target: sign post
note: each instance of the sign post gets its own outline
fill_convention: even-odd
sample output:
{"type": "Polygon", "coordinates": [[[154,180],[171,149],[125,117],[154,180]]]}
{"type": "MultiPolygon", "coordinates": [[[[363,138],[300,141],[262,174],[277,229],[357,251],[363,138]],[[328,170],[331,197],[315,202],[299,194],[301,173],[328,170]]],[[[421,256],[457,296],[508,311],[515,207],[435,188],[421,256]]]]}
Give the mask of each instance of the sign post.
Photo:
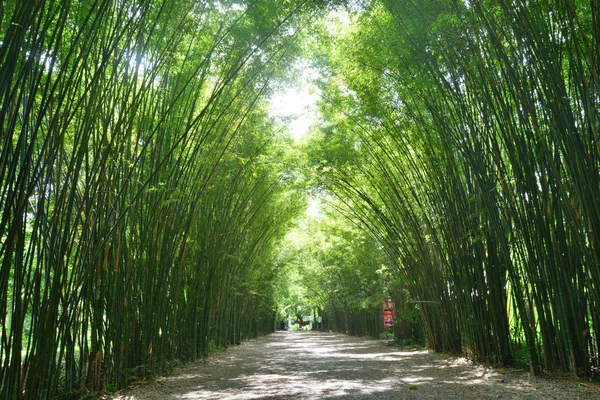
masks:
{"type": "Polygon", "coordinates": [[[384,301],[383,304],[383,314],[384,326],[387,327],[392,327],[394,326],[394,322],[396,318],[396,311],[395,302],[391,301],[384,301]]]}

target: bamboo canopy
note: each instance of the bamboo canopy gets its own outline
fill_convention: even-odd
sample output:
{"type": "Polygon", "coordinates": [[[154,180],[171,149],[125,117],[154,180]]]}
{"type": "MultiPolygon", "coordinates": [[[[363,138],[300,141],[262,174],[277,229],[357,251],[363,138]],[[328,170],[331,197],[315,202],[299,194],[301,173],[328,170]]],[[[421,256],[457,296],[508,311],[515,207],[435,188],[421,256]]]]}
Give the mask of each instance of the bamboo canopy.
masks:
{"type": "Polygon", "coordinates": [[[590,378],[598,374],[600,346],[600,0],[336,0],[236,1],[142,0],[8,0],[0,5],[0,398],[39,399],[113,391],[254,336],[273,332],[293,296],[280,287],[293,281],[303,286],[302,299],[323,322],[323,328],[356,335],[384,336],[380,301],[395,300],[400,315],[392,334],[439,351],[460,352],[477,361],[502,365],[528,365],[532,372],[562,371],[590,378]],[[309,59],[319,94],[319,119],[312,128],[312,139],[299,144],[282,135],[269,114],[268,99],[278,82],[291,79],[291,67],[300,58],[309,59]],[[304,248],[295,248],[284,238],[304,212],[306,193],[319,193],[327,204],[322,220],[305,226],[304,248]]]}

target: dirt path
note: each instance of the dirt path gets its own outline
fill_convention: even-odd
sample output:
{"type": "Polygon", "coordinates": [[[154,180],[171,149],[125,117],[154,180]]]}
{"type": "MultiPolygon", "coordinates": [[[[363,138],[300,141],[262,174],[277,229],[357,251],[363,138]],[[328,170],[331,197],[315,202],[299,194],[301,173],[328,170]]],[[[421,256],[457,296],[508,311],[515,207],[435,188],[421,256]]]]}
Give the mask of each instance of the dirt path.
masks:
{"type": "Polygon", "coordinates": [[[382,341],[318,332],[281,332],[247,342],[203,361],[188,365],[171,376],[162,378],[123,393],[118,399],[124,400],[175,399],[412,399],[600,399],[600,394],[595,387],[575,383],[573,379],[545,379],[534,377],[525,372],[485,368],[424,351],[405,351],[386,346],[382,341]]]}

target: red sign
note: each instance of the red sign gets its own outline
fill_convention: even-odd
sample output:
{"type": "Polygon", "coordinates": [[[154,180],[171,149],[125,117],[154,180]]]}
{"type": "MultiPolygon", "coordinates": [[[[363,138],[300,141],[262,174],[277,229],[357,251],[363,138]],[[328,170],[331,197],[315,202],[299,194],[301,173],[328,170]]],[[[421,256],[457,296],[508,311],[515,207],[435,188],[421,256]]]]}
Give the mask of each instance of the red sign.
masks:
{"type": "Polygon", "coordinates": [[[391,301],[384,301],[383,304],[383,308],[384,326],[387,327],[392,327],[394,326],[394,322],[396,315],[396,310],[395,303],[391,301]]]}

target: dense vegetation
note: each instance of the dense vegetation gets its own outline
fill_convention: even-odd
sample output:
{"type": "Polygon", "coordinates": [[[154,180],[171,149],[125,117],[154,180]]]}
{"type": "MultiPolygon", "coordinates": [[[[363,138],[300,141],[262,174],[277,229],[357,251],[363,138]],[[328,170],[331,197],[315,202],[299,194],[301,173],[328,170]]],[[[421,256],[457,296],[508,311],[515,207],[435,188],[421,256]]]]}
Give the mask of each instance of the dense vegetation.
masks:
{"type": "Polygon", "coordinates": [[[279,285],[276,294],[276,301],[280,308],[282,318],[290,317],[294,320],[308,316],[322,317],[321,329],[361,336],[379,337],[384,331],[381,307],[381,301],[383,297],[387,298],[394,282],[384,264],[383,254],[374,240],[337,213],[322,207],[321,212],[322,216],[304,218],[296,228],[290,231],[282,245],[283,249],[278,256],[278,261],[283,267],[278,276],[279,285]]]}
{"type": "Polygon", "coordinates": [[[0,80],[0,125],[2,132],[0,183],[0,308],[2,312],[0,398],[48,398],[59,392],[97,391],[123,387],[132,378],[140,378],[159,371],[175,360],[191,360],[246,337],[274,330],[275,313],[271,298],[273,245],[302,204],[293,188],[294,178],[284,169],[283,139],[276,136],[267,116],[263,93],[269,90],[269,80],[281,74],[281,66],[290,60],[296,40],[290,32],[301,29],[307,18],[306,2],[254,2],[126,1],[11,1],[3,9],[0,80]]]}
{"type": "Polygon", "coordinates": [[[333,2],[310,0],[269,1],[109,0],[53,1],[0,1],[0,270],[0,398],[51,398],[60,393],[80,394],[124,387],[128,382],[160,372],[173,363],[202,357],[214,350],[276,329],[278,315],[302,309],[323,316],[324,328],[361,335],[381,335],[381,300],[394,299],[400,308],[396,336],[421,342],[438,351],[461,351],[478,360],[508,365],[526,361],[534,372],[560,370],[590,376],[598,369],[600,338],[600,0],[390,0],[354,1],[332,13],[333,2]],[[314,127],[311,140],[297,147],[269,117],[267,99],[277,81],[289,80],[290,66],[302,54],[319,74],[321,121],[314,127]],[[299,222],[306,188],[328,201],[320,217],[299,222]]]}
{"type": "Polygon", "coordinates": [[[387,254],[387,260],[418,307],[429,348],[437,350],[461,351],[481,361],[504,364],[526,361],[534,372],[560,370],[589,375],[597,371],[600,342],[600,212],[598,208],[600,197],[600,1],[372,1],[345,31],[315,50],[321,60],[324,116],[319,141],[312,145],[314,165],[322,170],[324,185],[345,205],[341,209],[375,238],[387,254]]]}

